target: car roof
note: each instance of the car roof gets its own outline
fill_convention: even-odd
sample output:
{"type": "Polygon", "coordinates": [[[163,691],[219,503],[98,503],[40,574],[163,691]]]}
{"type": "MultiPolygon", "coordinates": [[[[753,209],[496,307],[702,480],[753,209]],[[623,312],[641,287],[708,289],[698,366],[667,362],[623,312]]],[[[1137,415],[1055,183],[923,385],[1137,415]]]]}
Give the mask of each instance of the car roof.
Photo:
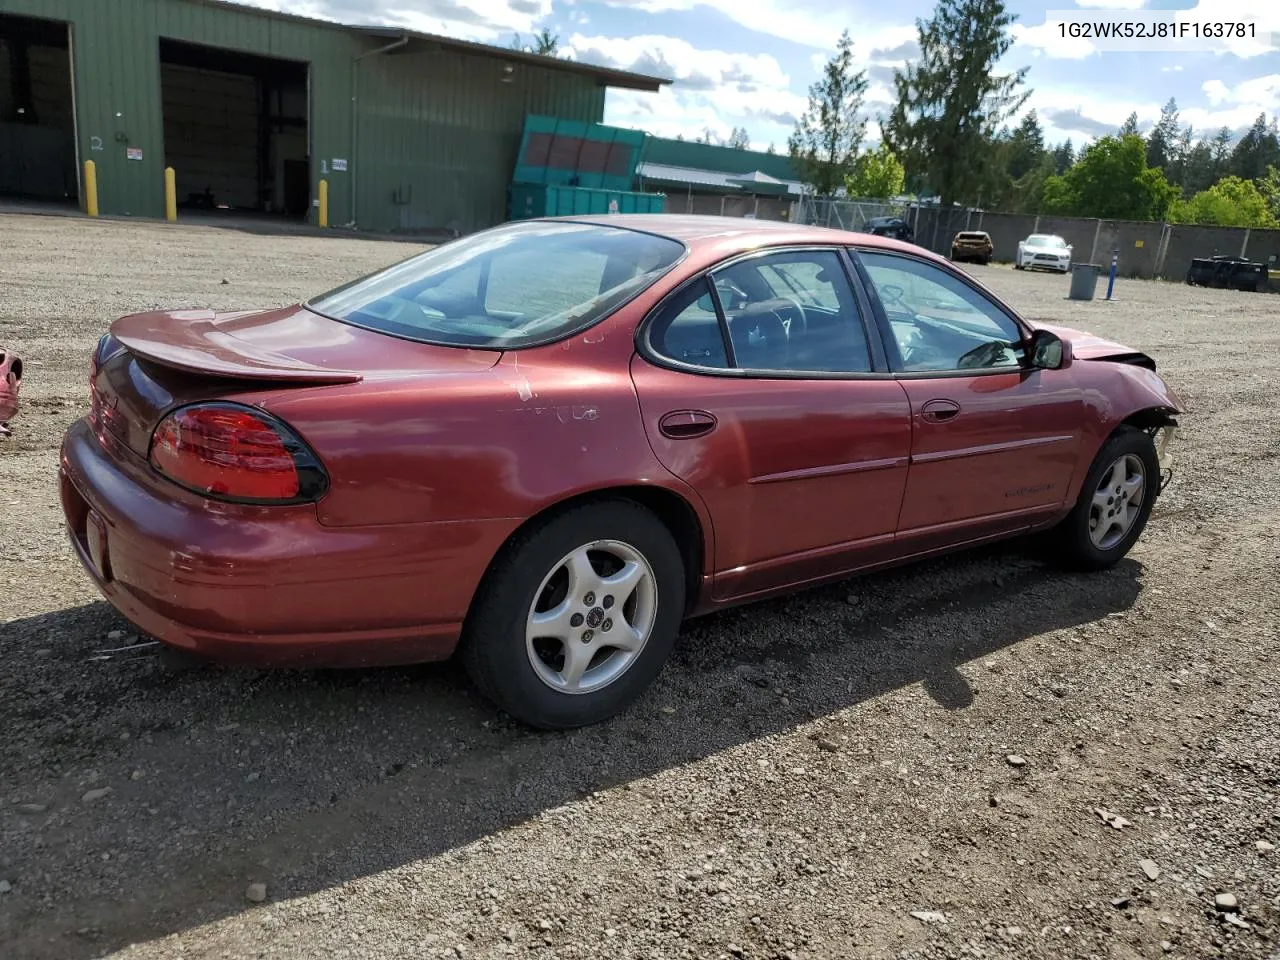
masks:
{"type": "Polygon", "coordinates": [[[665,237],[693,247],[713,246],[726,249],[739,248],[744,251],[763,246],[818,244],[852,245],[924,253],[923,249],[889,238],[870,234],[776,221],[728,217],[670,214],[611,214],[605,215],[551,218],[565,221],[626,228],[665,237]]]}

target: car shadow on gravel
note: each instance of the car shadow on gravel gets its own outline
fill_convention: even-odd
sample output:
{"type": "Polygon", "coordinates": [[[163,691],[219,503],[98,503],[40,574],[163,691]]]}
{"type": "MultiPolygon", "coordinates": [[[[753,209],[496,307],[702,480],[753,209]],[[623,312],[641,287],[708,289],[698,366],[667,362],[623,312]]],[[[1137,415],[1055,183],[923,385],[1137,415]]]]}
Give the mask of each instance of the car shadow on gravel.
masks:
{"type": "Polygon", "coordinates": [[[1084,625],[1132,607],[1140,591],[1141,564],[1131,559],[1100,575],[1066,575],[1008,545],[883,573],[691,621],[656,687],[621,718],[592,728],[563,734],[536,733],[511,723],[478,698],[453,665],[354,671],[249,671],[176,661],[152,648],[99,653],[131,644],[130,628],[100,603],[0,626],[0,654],[11,667],[0,676],[0,874],[12,887],[0,900],[0,938],[11,957],[88,958],[135,941],[154,939],[244,910],[246,884],[262,881],[275,901],[301,896],[449,851],[522,823],[551,808],[784,731],[915,683],[942,710],[964,710],[976,701],[965,667],[1037,634],[1084,625]]]}

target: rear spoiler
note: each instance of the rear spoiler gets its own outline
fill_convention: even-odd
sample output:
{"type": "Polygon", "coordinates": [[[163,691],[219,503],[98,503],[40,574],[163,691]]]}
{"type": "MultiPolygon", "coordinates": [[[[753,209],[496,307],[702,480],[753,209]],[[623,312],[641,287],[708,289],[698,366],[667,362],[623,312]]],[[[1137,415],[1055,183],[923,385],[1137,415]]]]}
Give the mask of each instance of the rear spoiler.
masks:
{"type": "Polygon", "coordinates": [[[258,348],[219,329],[212,310],[185,310],[131,315],[119,319],[111,326],[111,336],[134,355],[167,367],[212,377],[261,381],[318,384],[354,383],[362,380],[362,375],[355,371],[325,368],[258,348]]]}

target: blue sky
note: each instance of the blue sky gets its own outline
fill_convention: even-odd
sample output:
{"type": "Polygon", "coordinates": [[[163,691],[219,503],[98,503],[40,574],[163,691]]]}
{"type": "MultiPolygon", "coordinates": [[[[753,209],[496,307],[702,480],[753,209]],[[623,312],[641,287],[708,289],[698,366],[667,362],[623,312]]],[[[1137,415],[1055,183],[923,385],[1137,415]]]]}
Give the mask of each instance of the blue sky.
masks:
{"type": "MultiPolygon", "coordinates": [[[[757,149],[773,143],[781,152],[813,82],[843,29],[850,29],[859,63],[869,71],[868,136],[877,140],[876,116],[887,112],[892,95],[892,71],[915,54],[915,18],[929,16],[934,0],[844,0],[839,5],[824,0],[247,0],[255,5],[349,22],[376,22],[504,45],[518,32],[527,35],[547,27],[560,36],[564,55],[579,60],[673,78],[676,82],[659,94],[610,90],[605,121],[664,135],[694,137],[707,127],[723,138],[735,125],[747,128],[757,149]]],[[[1029,109],[1036,109],[1051,143],[1071,138],[1076,145],[1115,130],[1132,111],[1150,126],[1169,97],[1176,97],[1184,120],[1198,130],[1245,129],[1260,112],[1280,113],[1280,0],[1013,0],[1008,8],[1018,16],[1014,45],[1000,69],[1028,67],[1029,109]],[[1055,28],[1044,28],[1046,10],[1071,8],[1196,10],[1196,20],[1253,20],[1276,34],[1229,52],[1119,52],[1094,50],[1088,41],[1062,39],[1055,28]]]]}

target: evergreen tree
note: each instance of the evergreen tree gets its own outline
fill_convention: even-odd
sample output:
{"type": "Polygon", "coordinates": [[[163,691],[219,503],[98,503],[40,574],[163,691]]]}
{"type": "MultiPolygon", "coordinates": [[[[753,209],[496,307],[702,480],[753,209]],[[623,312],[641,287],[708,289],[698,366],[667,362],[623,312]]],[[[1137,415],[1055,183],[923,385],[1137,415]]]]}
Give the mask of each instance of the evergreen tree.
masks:
{"type": "Polygon", "coordinates": [[[1052,153],[1053,163],[1053,172],[1058,175],[1064,174],[1072,165],[1075,161],[1075,152],[1072,142],[1069,138],[1062,144],[1055,148],[1052,153]]]}
{"type": "Polygon", "coordinates": [[[1040,165],[1045,153],[1043,131],[1034,110],[1032,109],[1013,132],[1009,142],[1010,149],[1007,169],[1009,176],[1016,180],[1020,179],[1040,165]]]}
{"type": "Polygon", "coordinates": [[[958,200],[978,200],[983,182],[989,178],[990,162],[988,147],[1000,125],[1022,107],[1030,91],[1021,91],[1027,68],[1005,75],[995,73],[995,66],[1013,43],[1007,30],[1016,18],[1006,10],[1003,0],[939,0],[930,20],[916,20],[921,57],[894,74],[897,102],[884,126],[885,138],[911,174],[925,176],[945,207],[958,200]]]}
{"type": "Polygon", "coordinates": [[[865,70],[854,71],[853,43],[846,29],[837,44],[837,54],[826,63],[822,78],[810,86],[808,104],[788,142],[790,155],[804,182],[812,186],[819,196],[832,196],[851,172],[864,136],[866,123],[861,111],[868,82],[865,70]]]}
{"type": "Polygon", "coordinates": [[[1138,118],[1136,112],[1132,112],[1119,129],[1118,136],[1122,138],[1127,136],[1139,134],[1138,123],[1138,118]]]}
{"type": "Polygon", "coordinates": [[[1232,151],[1228,165],[1231,174],[1244,179],[1259,180],[1266,176],[1267,168],[1280,162],[1280,142],[1278,142],[1274,124],[1268,125],[1266,115],[1260,114],[1250,129],[1236,144],[1232,151]]]}
{"type": "Polygon", "coordinates": [[[727,141],[727,145],[735,149],[746,150],[750,148],[750,136],[747,130],[743,127],[734,127],[727,141]]]}
{"type": "Polygon", "coordinates": [[[1185,195],[1193,195],[1206,189],[1216,181],[1216,165],[1213,153],[1214,148],[1210,141],[1202,139],[1187,151],[1182,168],[1181,187],[1185,195]]]}
{"type": "Polygon", "coordinates": [[[1175,98],[1170,98],[1161,111],[1160,119],[1153,128],[1147,139],[1147,166],[1165,169],[1167,175],[1175,156],[1179,139],[1179,113],[1175,98]]]}

